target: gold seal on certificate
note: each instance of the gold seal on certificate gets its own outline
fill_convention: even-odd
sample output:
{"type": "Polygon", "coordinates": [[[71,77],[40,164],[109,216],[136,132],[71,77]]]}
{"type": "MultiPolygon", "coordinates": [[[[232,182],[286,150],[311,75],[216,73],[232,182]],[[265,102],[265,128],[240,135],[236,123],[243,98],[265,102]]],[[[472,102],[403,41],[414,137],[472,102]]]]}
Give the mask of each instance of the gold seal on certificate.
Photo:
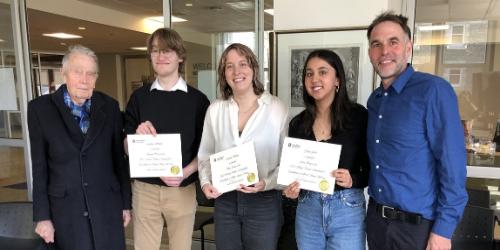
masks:
{"type": "Polygon", "coordinates": [[[338,166],[341,149],[340,145],[293,138],[288,137],[284,139],[279,171],[277,180],[278,184],[287,186],[294,181],[299,181],[301,190],[302,189],[328,194],[333,194],[335,185],[335,179],[331,174],[338,166]]]}
{"type": "Polygon", "coordinates": [[[212,176],[212,185],[221,193],[223,193],[235,190],[242,185],[248,186],[256,183],[259,181],[258,176],[258,172],[253,141],[251,141],[229,149],[217,153],[210,156],[210,165],[212,176]]]}
{"type": "Polygon", "coordinates": [[[181,168],[182,164],[182,158],[180,134],[157,134],[156,136],[148,135],[128,135],[127,137],[129,156],[131,178],[152,177],[161,177],[165,176],[172,177],[182,177],[183,173],[181,168]]]}
{"type": "Polygon", "coordinates": [[[328,190],[329,186],[329,182],[326,180],[321,180],[319,184],[319,186],[320,190],[324,192],[328,190]]]}
{"type": "Polygon", "coordinates": [[[247,178],[248,183],[254,183],[255,181],[256,176],[255,173],[248,173],[247,178]]]}
{"type": "Polygon", "coordinates": [[[176,175],[178,175],[179,174],[180,170],[179,166],[175,165],[173,166],[171,166],[170,170],[171,174],[176,175]]]}

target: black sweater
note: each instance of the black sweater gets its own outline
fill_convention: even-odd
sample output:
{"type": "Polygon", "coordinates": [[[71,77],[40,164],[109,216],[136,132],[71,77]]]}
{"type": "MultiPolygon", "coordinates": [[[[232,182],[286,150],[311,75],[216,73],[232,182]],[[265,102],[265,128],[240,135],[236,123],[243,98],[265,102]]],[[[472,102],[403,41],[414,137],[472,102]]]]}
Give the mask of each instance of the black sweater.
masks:
{"type": "MultiPolygon", "coordinates": [[[[342,145],[341,153],[339,161],[339,168],[348,169],[353,181],[352,188],[359,188],[361,189],[367,186],[369,173],[369,165],[366,142],[367,112],[365,108],[358,104],[354,104],[346,118],[347,121],[344,125],[344,130],[333,131],[331,138],[323,142],[342,145]]],[[[290,121],[288,136],[291,137],[315,141],[315,138],[312,127],[308,128],[304,128],[305,112],[304,110],[290,121]]],[[[345,189],[343,187],[336,185],[335,187],[335,191],[345,189]]]]}
{"type": "MultiPolygon", "coordinates": [[[[197,155],[200,143],[205,115],[207,109],[210,103],[207,97],[200,91],[188,85],[188,93],[179,90],[175,91],[160,91],[155,89],[151,91],[151,85],[147,84],[134,92],[130,98],[126,108],[124,129],[126,134],[134,134],[138,126],[145,121],[150,121],[155,128],[158,134],[171,133],[179,133],[181,136],[182,160],[183,167],[189,164],[197,155]]],[[[167,186],[160,178],[138,178],[138,180],[148,183],[167,186]]],[[[198,175],[196,172],[181,182],[181,186],[186,186],[198,179],[198,175]]]]}

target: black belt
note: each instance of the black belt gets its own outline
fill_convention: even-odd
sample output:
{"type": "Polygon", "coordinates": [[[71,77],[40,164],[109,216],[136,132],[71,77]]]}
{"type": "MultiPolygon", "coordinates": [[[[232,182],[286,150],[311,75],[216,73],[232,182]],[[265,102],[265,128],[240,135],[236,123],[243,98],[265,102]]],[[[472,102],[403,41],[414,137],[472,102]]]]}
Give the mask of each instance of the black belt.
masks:
{"type": "Polygon", "coordinates": [[[413,224],[420,224],[422,221],[422,217],[420,214],[408,212],[392,207],[380,204],[370,197],[370,203],[372,203],[375,205],[377,214],[386,219],[402,221],[403,222],[407,222],[413,224]]]}

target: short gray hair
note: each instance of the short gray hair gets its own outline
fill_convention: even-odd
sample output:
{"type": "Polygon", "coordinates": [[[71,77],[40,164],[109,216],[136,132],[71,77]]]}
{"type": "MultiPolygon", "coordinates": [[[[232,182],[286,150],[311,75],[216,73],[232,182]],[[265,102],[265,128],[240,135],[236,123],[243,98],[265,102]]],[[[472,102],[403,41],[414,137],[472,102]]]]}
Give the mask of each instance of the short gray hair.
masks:
{"type": "Polygon", "coordinates": [[[93,59],[96,65],[96,72],[97,74],[99,70],[98,67],[98,59],[94,51],[84,46],[77,44],[79,45],[75,45],[69,46],[69,47],[62,60],[62,64],[63,70],[67,70],[69,60],[72,54],[79,53],[88,56],[93,59]]]}

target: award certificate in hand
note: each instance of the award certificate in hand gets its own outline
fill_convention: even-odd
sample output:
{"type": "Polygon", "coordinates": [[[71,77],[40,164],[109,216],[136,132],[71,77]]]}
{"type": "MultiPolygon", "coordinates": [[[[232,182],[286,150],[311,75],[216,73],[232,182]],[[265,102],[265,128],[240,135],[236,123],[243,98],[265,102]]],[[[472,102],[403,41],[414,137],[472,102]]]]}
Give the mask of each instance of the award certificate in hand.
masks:
{"type": "Polygon", "coordinates": [[[210,162],[212,177],[212,185],[221,193],[223,193],[235,190],[242,184],[246,186],[254,184],[259,181],[258,172],[253,141],[251,141],[215,154],[210,156],[210,162]]]}
{"type": "Polygon", "coordinates": [[[299,139],[286,137],[283,144],[280,165],[277,182],[279,184],[287,186],[294,181],[299,181],[301,189],[304,189],[327,194],[333,194],[335,183],[335,179],[331,174],[332,171],[337,169],[341,150],[341,145],[299,139]]]}
{"type": "Polygon", "coordinates": [[[148,135],[128,135],[127,139],[129,155],[130,171],[131,178],[150,177],[161,177],[165,176],[172,177],[183,177],[182,164],[181,141],[180,134],[157,134],[156,136],[148,135]]]}

